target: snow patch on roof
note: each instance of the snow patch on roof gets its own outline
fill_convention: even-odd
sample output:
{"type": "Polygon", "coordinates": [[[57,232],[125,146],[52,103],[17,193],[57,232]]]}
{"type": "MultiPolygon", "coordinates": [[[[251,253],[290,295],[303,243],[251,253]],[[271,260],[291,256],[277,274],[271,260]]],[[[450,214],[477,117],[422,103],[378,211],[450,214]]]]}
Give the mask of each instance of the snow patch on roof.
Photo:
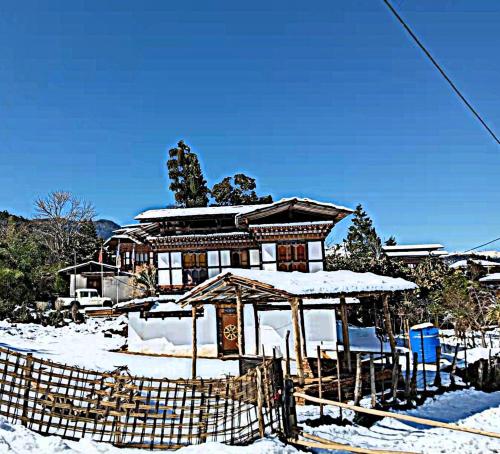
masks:
{"type": "Polygon", "coordinates": [[[487,282],[500,281],[500,273],[493,273],[479,279],[480,282],[487,282]]]}

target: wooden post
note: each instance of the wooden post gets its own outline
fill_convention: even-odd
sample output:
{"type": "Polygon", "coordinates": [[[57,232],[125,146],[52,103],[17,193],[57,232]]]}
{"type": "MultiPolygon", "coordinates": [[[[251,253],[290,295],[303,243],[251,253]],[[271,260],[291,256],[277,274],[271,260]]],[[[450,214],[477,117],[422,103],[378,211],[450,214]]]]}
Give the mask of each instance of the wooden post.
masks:
{"type": "Polygon", "coordinates": [[[396,401],[397,397],[397,392],[399,377],[399,352],[397,351],[394,357],[392,375],[392,379],[391,383],[392,387],[392,396],[393,402],[396,401]]]}
{"type": "MultiPolygon", "coordinates": [[[[24,390],[22,403],[22,407],[21,424],[26,427],[29,427],[28,420],[29,394],[31,386],[31,382],[33,371],[33,355],[30,353],[28,353],[26,359],[25,365],[25,369],[22,373],[23,380],[20,382],[24,384],[24,390]]],[[[6,371],[8,367],[8,364],[5,365],[6,371]]]]}
{"type": "Polygon", "coordinates": [[[407,400],[408,403],[410,399],[411,390],[410,375],[410,366],[411,368],[410,359],[410,352],[406,352],[405,355],[405,396],[407,400]]]}
{"type": "Polygon", "coordinates": [[[417,385],[418,365],[418,356],[417,352],[413,352],[413,363],[412,367],[411,390],[411,394],[412,398],[415,398],[417,394],[417,385]]]}
{"type": "Polygon", "coordinates": [[[385,294],[383,297],[383,306],[384,318],[385,328],[388,335],[392,354],[394,358],[396,351],[396,343],[393,332],[390,312],[389,307],[389,295],[385,294]]]}
{"type": "MultiPolygon", "coordinates": [[[[341,363],[339,358],[338,341],[336,344],[336,353],[337,359],[336,363],[337,381],[337,389],[338,401],[341,402],[342,400],[341,379],[341,374],[340,367],[341,363]]],[[[342,421],[343,417],[342,413],[342,409],[340,409],[340,421],[342,421]]]]}
{"type": "Polygon", "coordinates": [[[256,303],[253,303],[254,320],[255,334],[255,355],[259,355],[260,335],[260,328],[259,323],[260,325],[259,319],[258,308],[256,303]]]}
{"type": "Polygon", "coordinates": [[[354,400],[354,405],[359,405],[360,399],[361,401],[362,387],[362,373],[361,358],[361,354],[357,352],[356,357],[356,373],[355,377],[354,400]]]}
{"type": "MultiPolygon", "coordinates": [[[[321,359],[321,349],[319,345],[317,347],[317,367],[318,371],[319,391],[319,397],[322,398],[323,396],[322,375],[322,371],[321,366],[322,368],[321,359]]],[[[320,417],[323,417],[324,414],[323,409],[323,405],[321,402],[320,407],[320,417]]]]}
{"type": "Polygon", "coordinates": [[[192,305],[192,371],[191,376],[192,374],[192,379],[196,379],[197,367],[197,326],[196,311],[196,307],[192,305]]]}
{"type": "Polygon", "coordinates": [[[237,285],[235,289],[237,315],[238,349],[239,357],[244,356],[245,352],[244,322],[243,303],[242,301],[241,288],[237,285]]]}
{"type": "Polygon", "coordinates": [[[264,424],[263,407],[263,403],[264,399],[262,387],[263,387],[262,378],[262,372],[260,366],[256,368],[256,375],[257,397],[257,411],[259,432],[259,436],[263,439],[265,432],[264,424]]]}
{"type": "Polygon", "coordinates": [[[436,346],[436,373],[434,382],[434,386],[439,387],[437,388],[441,387],[442,381],[441,383],[440,366],[441,352],[441,348],[440,346],[436,346]]]}
{"type": "Polygon", "coordinates": [[[299,324],[299,298],[293,298],[289,301],[291,306],[294,341],[294,349],[297,368],[297,374],[299,379],[299,383],[302,384],[304,383],[304,369],[302,353],[301,338],[301,332],[299,324]]]}
{"type": "Polygon", "coordinates": [[[340,312],[342,323],[343,351],[344,349],[344,361],[349,373],[353,372],[352,371],[351,359],[350,350],[350,343],[348,327],[347,313],[347,309],[345,297],[341,296],[340,299],[340,312]]]}
{"type": "Polygon", "coordinates": [[[308,357],[307,352],[305,322],[303,306],[303,301],[300,297],[299,301],[300,321],[301,334],[302,338],[303,353],[303,357],[306,358],[308,357]]]}
{"type": "Polygon", "coordinates": [[[376,405],[376,390],[375,371],[373,355],[374,354],[370,353],[370,363],[369,361],[370,369],[370,379],[371,401],[371,405],[373,409],[376,405]]]}
{"type": "Polygon", "coordinates": [[[454,387],[455,385],[455,377],[456,371],[457,357],[459,348],[459,344],[457,343],[455,347],[454,357],[453,358],[451,366],[450,376],[451,386],[454,387]]]}
{"type": "Polygon", "coordinates": [[[286,378],[290,377],[291,372],[290,371],[290,351],[289,342],[290,332],[288,329],[285,336],[286,361],[285,368],[286,378]]]}

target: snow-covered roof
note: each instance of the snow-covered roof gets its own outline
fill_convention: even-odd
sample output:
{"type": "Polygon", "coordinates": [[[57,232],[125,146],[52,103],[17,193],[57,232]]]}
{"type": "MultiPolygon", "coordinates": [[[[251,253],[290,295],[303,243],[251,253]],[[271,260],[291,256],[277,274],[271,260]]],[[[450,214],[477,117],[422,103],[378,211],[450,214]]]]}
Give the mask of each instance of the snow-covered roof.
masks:
{"type": "Polygon", "coordinates": [[[463,268],[467,268],[469,262],[470,263],[471,263],[485,267],[500,267],[500,263],[499,262],[495,262],[484,260],[473,259],[471,260],[461,260],[454,263],[450,265],[450,268],[456,268],[454,269],[463,268]]]}
{"type": "Polygon", "coordinates": [[[66,267],[59,270],[58,271],[59,273],[84,267],[87,266],[95,265],[95,266],[109,269],[118,270],[118,267],[113,265],[106,264],[91,260],[91,261],[86,262],[79,264],[66,267]]]}
{"type": "Polygon", "coordinates": [[[500,281],[500,273],[493,273],[479,279],[480,282],[493,282],[500,281]]]}
{"type": "Polygon", "coordinates": [[[391,292],[417,289],[417,285],[401,278],[395,278],[368,273],[358,273],[346,270],[334,271],[321,271],[314,273],[288,272],[243,269],[229,269],[204,282],[185,294],[178,303],[192,302],[196,300],[209,300],[214,297],[220,297],[220,291],[223,287],[232,288],[236,285],[240,285],[250,292],[255,291],[272,294],[277,297],[300,297],[304,299],[313,298],[326,298],[343,295],[354,295],[373,292],[391,292]]]}
{"type": "Polygon", "coordinates": [[[444,247],[443,245],[439,244],[410,244],[406,245],[399,245],[387,246],[383,246],[383,250],[386,251],[409,251],[424,250],[443,249],[444,247]]]}
{"type": "MultiPolygon", "coordinates": [[[[154,306],[160,304],[166,304],[170,303],[174,304],[184,295],[158,295],[160,296],[155,296],[143,298],[137,298],[126,301],[120,302],[113,306],[114,309],[121,310],[139,309],[144,306],[152,305],[154,306]]],[[[178,310],[182,310],[178,305],[178,310]]]]}
{"type": "Polygon", "coordinates": [[[321,202],[306,198],[284,198],[278,201],[268,204],[246,205],[223,206],[188,208],[173,208],[146,210],[135,217],[136,220],[146,220],[172,218],[221,215],[242,215],[287,203],[292,203],[296,202],[313,204],[323,208],[329,208],[341,211],[345,211],[350,213],[354,210],[342,206],[329,203],[321,202]]]}
{"type": "Polygon", "coordinates": [[[431,251],[427,251],[423,250],[419,251],[398,251],[393,252],[384,250],[385,254],[389,257],[413,257],[442,256],[447,255],[447,251],[439,251],[435,250],[431,251]]]}

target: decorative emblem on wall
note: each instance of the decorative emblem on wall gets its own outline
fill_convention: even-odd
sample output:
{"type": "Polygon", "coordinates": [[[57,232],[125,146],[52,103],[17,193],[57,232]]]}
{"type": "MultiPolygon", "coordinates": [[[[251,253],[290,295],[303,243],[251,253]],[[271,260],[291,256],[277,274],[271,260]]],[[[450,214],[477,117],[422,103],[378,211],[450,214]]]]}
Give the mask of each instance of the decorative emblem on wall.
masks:
{"type": "Polygon", "coordinates": [[[226,340],[232,341],[236,339],[237,337],[237,327],[233,324],[229,324],[231,325],[228,325],[224,328],[223,333],[226,340]]]}

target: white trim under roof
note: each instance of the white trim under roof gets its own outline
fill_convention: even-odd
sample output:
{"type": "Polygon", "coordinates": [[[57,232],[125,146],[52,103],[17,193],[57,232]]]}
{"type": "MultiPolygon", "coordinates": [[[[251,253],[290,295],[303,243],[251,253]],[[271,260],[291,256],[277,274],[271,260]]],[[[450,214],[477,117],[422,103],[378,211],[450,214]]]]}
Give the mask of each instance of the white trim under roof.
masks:
{"type": "Polygon", "coordinates": [[[407,245],[401,245],[387,246],[383,246],[383,250],[387,252],[390,251],[410,251],[425,250],[442,249],[445,247],[440,244],[411,244],[407,245]]]}

